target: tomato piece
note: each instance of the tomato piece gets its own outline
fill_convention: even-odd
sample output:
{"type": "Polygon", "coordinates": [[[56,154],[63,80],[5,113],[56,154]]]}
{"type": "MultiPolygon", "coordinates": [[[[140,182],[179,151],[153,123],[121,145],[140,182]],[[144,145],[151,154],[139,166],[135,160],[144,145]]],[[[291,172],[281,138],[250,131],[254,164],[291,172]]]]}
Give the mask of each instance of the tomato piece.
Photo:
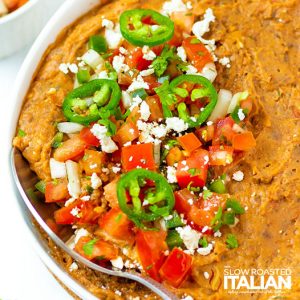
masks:
{"type": "Polygon", "coordinates": [[[182,136],[177,138],[177,139],[182,147],[187,151],[190,153],[197,149],[201,147],[202,143],[200,141],[194,133],[189,133],[182,136]]]}
{"type": "Polygon", "coordinates": [[[206,64],[214,61],[210,53],[206,48],[195,36],[191,36],[183,40],[182,45],[184,48],[186,52],[188,58],[197,69],[199,71],[201,71],[206,64]]]}
{"type": "Polygon", "coordinates": [[[66,141],[58,148],[54,151],[54,159],[58,160],[59,161],[64,162],[68,160],[71,160],[76,157],[83,155],[84,151],[86,147],[86,143],[77,136],[66,141]]]}
{"type": "Polygon", "coordinates": [[[116,247],[115,247],[111,244],[107,242],[100,240],[95,241],[91,247],[91,254],[86,254],[84,250],[84,246],[88,243],[92,241],[92,238],[85,236],[79,239],[75,246],[75,251],[79,253],[82,256],[89,260],[97,259],[101,259],[110,260],[117,258],[118,254],[118,251],[116,247]]]}
{"type": "Polygon", "coordinates": [[[136,237],[136,244],[138,255],[144,270],[149,276],[155,280],[160,282],[161,280],[159,273],[159,270],[163,263],[165,259],[164,251],[168,250],[168,247],[165,241],[167,233],[161,230],[160,232],[154,231],[148,231],[138,230],[136,237]]]}
{"type": "Polygon", "coordinates": [[[157,81],[157,77],[155,75],[151,74],[151,75],[143,77],[144,81],[145,82],[149,85],[149,89],[147,91],[148,93],[153,94],[155,93],[154,89],[160,86],[162,84],[157,81]]]}
{"type": "Polygon", "coordinates": [[[178,183],[181,188],[185,188],[189,185],[197,187],[197,186],[202,187],[205,185],[207,176],[208,164],[208,159],[209,159],[207,151],[203,149],[199,149],[192,153],[190,157],[185,160],[179,162],[177,167],[176,176],[178,183]]]}
{"type": "Polygon", "coordinates": [[[91,203],[88,201],[76,200],[67,206],[63,207],[54,212],[54,218],[57,224],[59,224],[70,225],[75,223],[88,224],[96,224],[100,216],[101,212],[97,212],[97,210],[95,206],[91,203]]]}
{"type": "Polygon", "coordinates": [[[159,271],[160,276],[161,275],[162,279],[166,281],[173,286],[173,287],[178,288],[187,277],[189,274],[191,270],[192,262],[192,257],[184,252],[178,248],[174,248],[167,258],[162,266],[159,271]]]}
{"type": "Polygon", "coordinates": [[[192,199],[192,203],[195,203],[197,200],[196,196],[190,192],[187,188],[174,192],[175,199],[175,210],[180,214],[186,214],[191,210],[192,206],[190,203],[192,199]]]}
{"type": "Polygon", "coordinates": [[[45,202],[47,203],[58,202],[67,200],[70,196],[68,191],[67,182],[68,181],[64,180],[57,183],[49,182],[46,184],[45,193],[45,202]]]}
{"type": "Polygon", "coordinates": [[[212,140],[214,136],[214,127],[215,129],[214,125],[207,125],[209,126],[202,127],[196,130],[196,134],[201,140],[202,141],[206,143],[212,140]]]}
{"type": "Polygon", "coordinates": [[[251,131],[247,131],[242,133],[234,135],[232,143],[234,150],[243,151],[248,151],[254,147],[256,146],[256,141],[251,131]]]}
{"type": "Polygon", "coordinates": [[[139,107],[135,107],[131,112],[129,116],[127,118],[127,122],[133,122],[131,123],[136,124],[138,120],[139,120],[141,116],[139,111],[139,107]]]}
{"type": "Polygon", "coordinates": [[[163,119],[163,112],[161,103],[157,94],[152,96],[148,96],[145,100],[148,105],[150,110],[150,114],[149,121],[151,122],[156,121],[160,119],[163,119]]]}
{"type": "Polygon", "coordinates": [[[213,146],[210,146],[209,149],[209,164],[212,166],[225,166],[228,164],[232,163],[233,159],[233,147],[229,146],[217,145],[213,146]]]}
{"type": "Polygon", "coordinates": [[[152,61],[144,59],[143,56],[142,48],[138,47],[131,49],[127,46],[129,53],[126,57],[125,59],[125,63],[132,69],[136,69],[140,71],[148,69],[148,68],[152,62],[152,61]]]}
{"type": "Polygon", "coordinates": [[[138,167],[145,168],[143,169],[155,170],[156,168],[155,162],[154,159],[154,148],[152,143],[148,143],[144,144],[138,144],[125,147],[122,148],[122,165],[125,171],[129,171],[138,167]]]}
{"type": "Polygon", "coordinates": [[[215,126],[214,137],[212,143],[214,145],[225,144],[229,142],[230,143],[231,143],[233,138],[236,134],[237,133],[233,130],[233,126],[235,123],[234,121],[230,116],[223,119],[218,120],[215,126]]]}
{"type": "Polygon", "coordinates": [[[165,44],[169,44],[167,45],[178,47],[182,45],[183,35],[183,33],[179,26],[175,24],[174,34],[171,40],[170,40],[165,44]]]}
{"type": "Polygon", "coordinates": [[[94,172],[98,174],[102,172],[102,167],[106,160],[106,154],[103,152],[92,150],[85,149],[84,155],[81,161],[81,165],[87,176],[91,176],[94,172]]]}
{"type": "Polygon", "coordinates": [[[129,243],[133,243],[134,239],[134,235],[132,230],[133,224],[128,218],[126,214],[125,214],[118,208],[113,208],[105,214],[99,221],[99,226],[109,235],[114,238],[128,241],[129,243]]]}
{"type": "Polygon", "coordinates": [[[183,32],[190,34],[192,30],[193,25],[195,20],[195,18],[194,14],[189,14],[186,12],[174,12],[171,14],[171,18],[178,28],[183,32]]]}
{"type": "Polygon", "coordinates": [[[113,208],[117,208],[119,207],[117,195],[117,183],[119,179],[118,177],[116,178],[108,184],[104,186],[104,195],[105,199],[109,202],[109,205],[113,208]]]}
{"type": "Polygon", "coordinates": [[[137,127],[134,123],[129,120],[130,121],[125,122],[119,129],[114,137],[114,140],[119,143],[120,146],[122,146],[126,143],[128,142],[132,142],[134,140],[139,137],[139,131],[137,127]]]}
{"type": "Polygon", "coordinates": [[[175,146],[176,147],[171,148],[169,152],[166,157],[166,161],[168,165],[168,166],[172,166],[180,161],[184,159],[183,151],[180,150],[180,148],[175,146]]]}
{"type": "Polygon", "coordinates": [[[91,128],[87,127],[86,127],[82,129],[79,136],[85,143],[85,144],[89,146],[93,146],[97,147],[101,144],[100,143],[99,139],[95,136],[93,134],[91,131],[91,128]]]}

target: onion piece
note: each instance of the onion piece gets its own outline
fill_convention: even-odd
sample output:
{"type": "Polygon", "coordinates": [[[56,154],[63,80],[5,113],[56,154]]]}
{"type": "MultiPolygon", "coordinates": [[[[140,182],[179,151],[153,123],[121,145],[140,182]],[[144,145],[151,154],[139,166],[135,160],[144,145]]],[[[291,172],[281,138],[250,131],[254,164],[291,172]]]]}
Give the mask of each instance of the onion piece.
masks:
{"type": "Polygon", "coordinates": [[[123,105],[125,109],[129,109],[132,104],[132,99],[131,95],[127,92],[126,91],[122,91],[122,96],[121,100],[123,105]]]}
{"type": "Polygon", "coordinates": [[[229,114],[233,112],[237,105],[243,100],[247,99],[248,95],[249,95],[248,91],[243,91],[245,92],[239,92],[235,94],[234,95],[227,110],[227,114],[229,114]]]}
{"type": "Polygon", "coordinates": [[[82,60],[88,65],[94,69],[99,68],[100,68],[104,65],[104,61],[103,59],[95,50],[91,49],[90,49],[82,56],[82,60]]]}
{"type": "Polygon", "coordinates": [[[63,133],[70,134],[78,133],[85,127],[82,125],[77,123],[71,122],[60,122],[62,123],[58,123],[57,126],[58,130],[63,133]]]}
{"type": "Polygon", "coordinates": [[[203,68],[201,72],[198,74],[206,78],[210,81],[213,82],[215,79],[217,75],[217,72],[216,67],[214,63],[207,63],[203,68]]]}
{"type": "Polygon", "coordinates": [[[227,111],[232,99],[232,94],[229,90],[221,89],[220,90],[218,94],[218,101],[215,107],[208,120],[213,122],[218,119],[221,118],[225,117],[227,113],[227,111]]]}
{"type": "Polygon", "coordinates": [[[66,162],[66,167],[68,179],[68,189],[69,193],[73,198],[77,198],[80,196],[81,190],[79,172],[79,167],[78,163],[69,160],[67,161],[66,162]]]}
{"type": "Polygon", "coordinates": [[[66,177],[66,166],[64,162],[60,162],[54,159],[55,158],[50,158],[50,168],[51,178],[53,179],[62,178],[66,177]]]}

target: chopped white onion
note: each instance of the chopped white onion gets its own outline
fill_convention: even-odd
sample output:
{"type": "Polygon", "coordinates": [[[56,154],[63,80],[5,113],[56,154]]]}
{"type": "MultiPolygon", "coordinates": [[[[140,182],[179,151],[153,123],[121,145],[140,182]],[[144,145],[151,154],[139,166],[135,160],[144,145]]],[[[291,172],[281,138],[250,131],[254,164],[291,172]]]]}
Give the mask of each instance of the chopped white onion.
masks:
{"type": "Polygon", "coordinates": [[[132,103],[132,99],[131,95],[127,92],[126,91],[122,91],[122,99],[121,97],[122,103],[125,109],[129,109],[132,103]]]}
{"type": "Polygon", "coordinates": [[[218,101],[215,107],[208,120],[209,121],[214,121],[220,118],[226,117],[227,111],[232,99],[232,94],[229,90],[221,89],[220,90],[218,94],[218,101]]]}
{"type": "Polygon", "coordinates": [[[58,123],[57,126],[58,130],[63,133],[70,134],[78,133],[85,127],[82,125],[77,123],[71,122],[60,122],[62,123],[58,123]]]}
{"type": "Polygon", "coordinates": [[[54,179],[58,178],[62,178],[66,177],[66,166],[64,162],[60,162],[54,159],[55,158],[50,158],[50,168],[51,178],[54,179]]]}
{"type": "Polygon", "coordinates": [[[68,189],[69,193],[73,198],[77,198],[80,196],[81,190],[79,172],[79,168],[78,163],[69,160],[67,161],[66,162],[66,167],[68,179],[68,189]]]}
{"type": "Polygon", "coordinates": [[[90,49],[82,56],[82,60],[88,65],[94,69],[99,68],[104,64],[104,60],[103,59],[95,50],[91,49],[90,49]]]}
{"type": "Polygon", "coordinates": [[[243,91],[245,92],[239,92],[235,94],[234,95],[227,110],[227,114],[229,114],[233,112],[237,105],[239,105],[239,104],[241,100],[245,100],[248,96],[248,91],[243,91]]]}
{"type": "Polygon", "coordinates": [[[200,74],[201,75],[206,78],[210,81],[213,82],[215,79],[217,75],[217,72],[216,67],[214,63],[209,63],[205,65],[202,70],[200,74]]]}
{"type": "Polygon", "coordinates": [[[161,143],[157,143],[157,145],[155,142],[154,147],[154,160],[156,165],[159,166],[160,164],[160,155],[161,143]]]}

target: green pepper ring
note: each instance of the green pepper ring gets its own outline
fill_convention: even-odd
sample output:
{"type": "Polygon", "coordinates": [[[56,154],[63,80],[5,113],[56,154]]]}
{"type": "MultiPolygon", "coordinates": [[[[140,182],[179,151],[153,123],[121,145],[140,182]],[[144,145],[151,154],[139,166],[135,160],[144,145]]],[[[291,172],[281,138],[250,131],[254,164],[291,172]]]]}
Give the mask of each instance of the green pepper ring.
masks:
{"type": "Polygon", "coordinates": [[[198,75],[181,75],[172,80],[170,84],[170,88],[173,92],[176,87],[185,82],[192,82],[197,84],[201,84],[208,92],[205,96],[209,97],[211,101],[206,105],[204,109],[199,115],[195,121],[192,120],[191,117],[184,121],[188,123],[189,127],[192,128],[198,126],[199,126],[204,122],[205,122],[212,112],[216,105],[218,100],[218,95],[214,87],[210,81],[206,78],[202,76],[198,75]]]}
{"type": "Polygon", "coordinates": [[[134,180],[143,179],[149,179],[155,181],[156,189],[160,192],[164,192],[165,194],[166,205],[170,214],[175,204],[175,200],[172,188],[167,181],[163,176],[155,172],[150,171],[145,169],[134,169],[123,175],[121,177],[118,182],[117,187],[117,194],[119,206],[122,211],[139,227],[143,227],[141,221],[153,221],[159,218],[160,216],[154,213],[147,213],[142,211],[138,214],[129,207],[127,203],[127,198],[126,191],[129,187],[130,183],[134,180]]]}
{"type": "Polygon", "coordinates": [[[100,90],[102,86],[106,84],[110,87],[112,91],[110,100],[103,108],[108,109],[106,110],[111,110],[118,106],[121,98],[121,91],[119,85],[115,81],[107,79],[97,79],[89,82],[75,89],[67,95],[64,101],[62,106],[63,112],[67,120],[73,122],[82,124],[87,125],[100,119],[100,115],[98,112],[84,116],[77,114],[72,111],[72,105],[76,99],[80,98],[84,98],[93,96],[96,91],[100,90]]]}
{"type": "Polygon", "coordinates": [[[149,46],[153,46],[161,44],[168,41],[173,37],[174,33],[174,24],[172,20],[165,16],[153,10],[147,9],[134,9],[132,10],[128,10],[122,13],[120,17],[120,29],[123,37],[128,41],[134,45],[143,47],[145,45],[149,46]],[[152,37],[139,35],[141,33],[134,31],[130,31],[128,28],[128,19],[133,16],[138,16],[141,20],[142,17],[151,16],[152,19],[157,22],[158,25],[162,25],[167,29],[158,35],[154,33],[152,37]]]}

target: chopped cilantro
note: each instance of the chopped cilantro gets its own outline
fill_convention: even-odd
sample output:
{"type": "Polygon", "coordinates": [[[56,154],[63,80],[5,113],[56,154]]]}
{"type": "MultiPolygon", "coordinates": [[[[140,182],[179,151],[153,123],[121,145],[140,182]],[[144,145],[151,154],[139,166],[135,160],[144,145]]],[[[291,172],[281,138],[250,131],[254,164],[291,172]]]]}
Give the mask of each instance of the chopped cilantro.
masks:
{"type": "Polygon", "coordinates": [[[226,202],[226,207],[227,209],[230,208],[232,209],[234,213],[238,214],[242,214],[245,213],[245,210],[237,200],[233,199],[228,199],[226,202]]]}
{"type": "Polygon", "coordinates": [[[201,170],[196,168],[192,168],[188,170],[188,173],[193,176],[196,176],[201,174],[201,170]]]}
{"type": "Polygon", "coordinates": [[[232,212],[225,212],[223,215],[222,222],[227,225],[233,225],[235,222],[235,214],[232,212]]]}
{"type": "Polygon", "coordinates": [[[169,60],[175,57],[174,51],[175,47],[170,48],[169,46],[165,46],[160,56],[156,57],[154,61],[152,63],[152,67],[154,70],[155,74],[157,77],[161,77],[164,73],[166,70],[168,66],[169,60]]]}
{"type": "Polygon", "coordinates": [[[220,229],[223,224],[222,219],[222,213],[223,215],[222,207],[219,207],[217,212],[211,222],[211,226],[213,226],[214,224],[213,230],[216,231],[220,229]]]}
{"type": "Polygon", "coordinates": [[[202,237],[199,241],[199,245],[204,248],[208,247],[208,242],[206,238],[204,237],[202,237]]]}
{"type": "Polygon", "coordinates": [[[86,188],[86,190],[90,196],[93,192],[95,190],[89,185],[87,185],[86,188]]]}
{"type": "Polygon", "coordinates": [[[52,145],[51,143],[52,148],[56,148],[55,149],[60,147],[62,145],[63,137],[63,133],[61,132],[57,132],[59,133],[56,133],[52,141],[52,145]]]}
{"type": "Polygon", "coordinates": [[[237,239],[236,239],[235,235],[231,234],[228,234],[228,235],[226,240],[227,248],[231,249],[236,248],[239,246],[238,243],[237,239]]]}
{"type": "Polygon", "coordinates": [[[25,137],[26,135],[25,131],[21,129],[19,129],[18,132],[18,136],[21,137],[25,137]]]}
{"type": "Polygon", "coordinates": [[[95,244],[98,240],[99,239],[94,239],[90,241],[83,245],[83,248],[84,254],[89,256],[92,255],[93,249],[95,244]]]}

